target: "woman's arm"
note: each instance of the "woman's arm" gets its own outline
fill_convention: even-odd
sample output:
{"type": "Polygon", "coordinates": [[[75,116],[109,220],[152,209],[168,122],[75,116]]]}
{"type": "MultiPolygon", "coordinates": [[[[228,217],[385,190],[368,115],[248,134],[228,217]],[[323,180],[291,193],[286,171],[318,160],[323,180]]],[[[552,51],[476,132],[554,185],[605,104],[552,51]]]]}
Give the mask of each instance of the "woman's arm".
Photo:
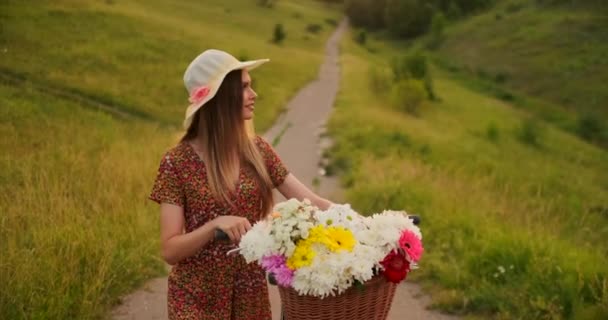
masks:
{"type": "Polygon", "coordinates": [[[279,186],[277,188],[285,198],[289,199],[291,198],[295,198],[301,201],[304,199],[309,199],[312,203],[314,205],[323,210],[327,209],[333,204],[326,199],[319,196],[313,192],[297,179],[292,173],[288,174],[283,183],[279,186]]]}
{"type": "Polygon", "coordinates": [[[195,254],[214,239],[216,229],[220,229],[226,233],[234,243],[238,243],[240,239],[251,227],[249,222],[245,217],[231,216],[221,216],[206,223],[193,231],[188,233],[184,233],[185,224],[183,207],[166,203],[162,203],[160,208],[161,212],[161,238],[162,254],[163,258],[168,264],[173,265],[182,260],[195,254]]]}

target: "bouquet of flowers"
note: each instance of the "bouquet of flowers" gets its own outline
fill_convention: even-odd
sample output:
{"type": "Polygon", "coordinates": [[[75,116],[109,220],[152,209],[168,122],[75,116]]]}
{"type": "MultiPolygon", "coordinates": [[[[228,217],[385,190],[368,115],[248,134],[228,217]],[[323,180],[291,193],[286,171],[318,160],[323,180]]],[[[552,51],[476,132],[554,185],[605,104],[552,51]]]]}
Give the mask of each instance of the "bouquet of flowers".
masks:
{"type": "Polygon", "coordinates": [[[408,273],[420,258],[423,252],[421,232],[404,211],[386,211],[366,217],[360,215],[351,209],[349,205],[332,205],[328,210],[322,211],[315,207],[307,200],[301,201],[292,199],[275,205],[274,212],[267,219],[257,222],[248,233],[244,235],[239,244],[239,250],[248,263],[256,261],[268,272],[272,274],[280,286],[294,288],[300,295],[309,295],[322,298],[342,293],[356,283],[364,283],[376,275],[382,274],[388,281],[397,283],[405,279],[408,273]]]}

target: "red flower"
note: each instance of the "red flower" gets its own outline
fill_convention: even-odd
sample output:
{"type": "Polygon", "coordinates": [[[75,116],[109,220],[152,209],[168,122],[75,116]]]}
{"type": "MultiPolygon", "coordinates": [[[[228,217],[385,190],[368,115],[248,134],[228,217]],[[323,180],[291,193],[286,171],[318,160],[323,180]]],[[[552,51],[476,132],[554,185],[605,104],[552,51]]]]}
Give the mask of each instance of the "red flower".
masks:
{"type": "Polygon", "coordinates": [[[406,258],[404,254],[400,251],[392,251],[380,262],[384,268],[384,274],[387,280],[394,283],[398,283],[405,279],[407,275],[410,270],[410,265],[406,258]]]}

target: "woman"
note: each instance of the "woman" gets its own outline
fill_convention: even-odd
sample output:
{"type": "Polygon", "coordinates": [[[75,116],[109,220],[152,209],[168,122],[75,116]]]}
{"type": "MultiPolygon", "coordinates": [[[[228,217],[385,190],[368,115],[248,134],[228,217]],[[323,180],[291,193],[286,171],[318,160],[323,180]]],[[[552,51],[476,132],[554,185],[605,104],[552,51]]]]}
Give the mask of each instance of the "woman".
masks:
{"type": "Polygon", "coordinates": [[[226,52],[208,49],[192,61],[185,73],[184,81],[190,97],[184,124],[187,130],[180,143],[163,156],[150,199],[160,203],[162,255],[166,262],[174,266],[169,276],[168,291],[169,319],[272,319],[264,270],[255,264],[246,264],[241,255],[227,255],[256,221],[269,214],[273,206],[272,189],[276,187],[286,198],[309,199],[320,208],[327,209],[331,203],[313,193],[288,172],[270,145],[264,140],[248,131],[248,124],[253,117],[257,95],[253,89],[249,71],[268,61],[267,59],[241,62],[226,52]],[[216,228],[226,233],[231,241],[214,241],[216,228]]]}

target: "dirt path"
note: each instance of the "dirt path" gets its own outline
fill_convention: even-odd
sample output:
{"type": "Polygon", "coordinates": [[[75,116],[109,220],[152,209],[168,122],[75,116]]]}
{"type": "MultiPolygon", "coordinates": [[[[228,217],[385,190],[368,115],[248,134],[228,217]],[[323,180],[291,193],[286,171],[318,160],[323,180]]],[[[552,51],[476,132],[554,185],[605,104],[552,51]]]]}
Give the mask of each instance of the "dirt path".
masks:
{"type": "MultiPolygon", "coordinates": [[[[320,175],[321,149],[330,142],[321,138],[326,121],[329,117],[339,86],[340,75],[339,70],[339,40],[348,25],[343,21],[328,41],[326,48],[326,58],[320,70],[318,79],[305,86],[288,104],[287,110],[264,136],[270,143],[279,135],[280,140],[275,149],[291,172],[305,184],[313,187],[320,194],[336,202],[343,201],[336,178],[327,178],[320,175]]],[[[166,302],[167,278],[156,278],[145,284],[143,288],[124,298],[123,303],[112,312],[112,320],[142,320],[167,319],[166,302]]],[[[456,319],[436,312],[427,310],[426,307],[429,303],[429,298],[422,295],[418,285],[410,283],[403,283],[398,288],[388,320],[415,319],[456,319]]],[[[280,316],[280,300],[276,287],[269,286],[273,316],[273,320],[278,320],[280,316]]],[[[276,201],[281,201],[282,197],[278,196],[276,201]]]]}

